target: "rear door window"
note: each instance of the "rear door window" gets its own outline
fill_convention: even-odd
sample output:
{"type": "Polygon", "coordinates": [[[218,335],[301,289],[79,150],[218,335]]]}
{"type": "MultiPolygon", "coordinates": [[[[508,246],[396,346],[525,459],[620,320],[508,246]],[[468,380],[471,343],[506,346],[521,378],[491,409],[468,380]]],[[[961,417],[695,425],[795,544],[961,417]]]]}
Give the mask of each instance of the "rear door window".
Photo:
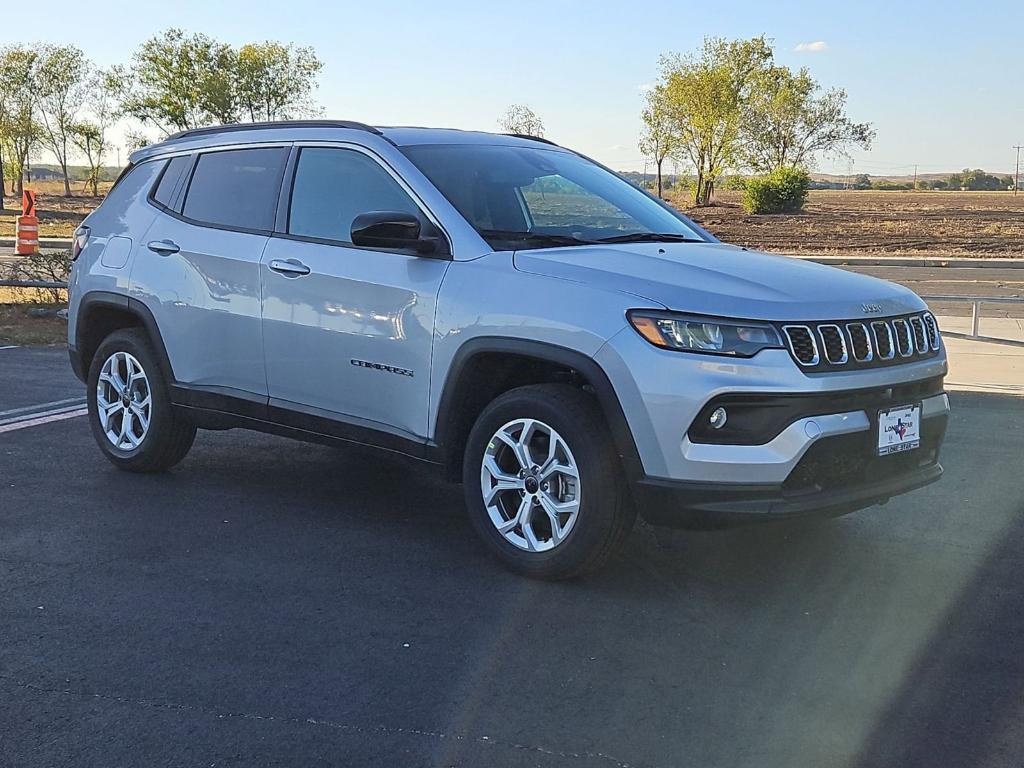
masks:
{"type": "Polygon", "coordinates": [[[191,156],[179,156],[171,159],[168,163],[153,194],[154,201],[166,208],[171,208],[174,195],[182,175],[191,162],[191,156]]]}
{"type": "Polygon", "coordinates": [[[268,232],[273,230],[280,186],[288,154],[288,148],[255,148],[210,152],[200,155],[187,192],[183,212],[184,216],[195,221],[224,227],[268,232]]]}

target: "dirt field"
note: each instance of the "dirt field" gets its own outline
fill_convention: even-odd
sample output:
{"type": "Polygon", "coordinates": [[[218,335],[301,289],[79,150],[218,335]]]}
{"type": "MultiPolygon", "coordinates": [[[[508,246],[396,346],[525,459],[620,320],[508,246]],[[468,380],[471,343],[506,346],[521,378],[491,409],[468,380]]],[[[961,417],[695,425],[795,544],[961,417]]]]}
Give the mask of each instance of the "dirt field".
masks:
{"type": "MultiPolygon", "coordinates": [[[[86,215],[98,205],[111,184],[107,182],[100,183],[101,197],[86,195],[81,182],[72,182],[73,198],[62,197],[62,181],[33,182],[27,187],[37,193],[37,212],[40,222],[40,238],[69,238],[76,227],[86,215]]],[[[12,238],[15,233],[15,219],[20,214],[21,198],[15,198],[8,185],[8,195],[4,197],[4,210],[0,212],[0,238],[12,238]]]]}
{"type": "Polygon", "coordinates": [[[835,255],[902,255],[1024,258],[1024,193],[1014,197],[1010,192],[895,192],[867,191],[811,191],[804,212],[798,215],[754,216],[745,214],[739,204],[741,192],[721,192],[714,206],[697,209],[679,205],[682,210],[724,241],[775,252],[835,255]]]}

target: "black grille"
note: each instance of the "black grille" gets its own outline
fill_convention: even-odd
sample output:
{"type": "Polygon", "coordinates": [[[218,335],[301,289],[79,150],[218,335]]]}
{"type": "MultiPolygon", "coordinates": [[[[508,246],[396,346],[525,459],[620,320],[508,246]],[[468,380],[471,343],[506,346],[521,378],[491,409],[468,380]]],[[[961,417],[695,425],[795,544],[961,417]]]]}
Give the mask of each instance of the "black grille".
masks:
{"type": "Polygon", "coordinates": [[[875,321],[871,325],[873,335],[875,343],[875,348],[878,358],[882,360],[890,360],[894,357],[893,336],[892,327],[890,323],[883,321],[875,321]]]}
{"type": "Polygon", "coordinates": [[[830,490],[838,490],[886,480],[902,474],[908,474],[932,466],[938,462],[940,446],[946,429],[946,417],[935,417],[922,423],[921,446],[917,449],[883,457],[878,456],[874,446],[875,434],[871,431],[827,438],[819,441],[810,448],[783,484],[784,494],[790,497],[830,490]]]}
{"type": "Polygon", "coordinates": [[[894,321],[893,325],[896,341],[896,346],[899,353],[902,357],[907,357],[913,354],[913,344],[909,324],[905,319],[894,321]]]}
{"type": "Polygon", "coordinates": [[[928,350],[929,346],[924,323],[921,317],[912,317],[910,321],[914,334],[916,350],[920,353],[928,350]]]}
{"type": "Polygon", "coordinates": [[[821,325],[818,330],[822,340],[826,361],[832,364],[844,364],[848,359],[845,339],[839,327],[835,325],[821,325]]]}
{"type": "Polygon", "coordinates": [[[860,321],[821,322],[780,326],[792,356],[802,368],[817,371],[845,370],[851,367],[868,368],[890,365],[935,356],[941,347],[938,327],[933,316],[929,312],[914,315],[871,321],[869,325],[860,321]]]}
{"type": "Polygon", "coordinates": [[[784,330],[789,340],[791,351],[798,361],[804,365],[814,365],[818,363],[819,357],[816,344],[809,328],[804,326],[787,326],[784,330]]]}
{"type": "Polygon", "coordinates": [[[852,355],[855,361],[860,362],[868,362],[873,358],[872,349],[867,328],[863,323],[851,323],[846,326],[851,342],[852,355]]]}
{"type": "Polygon", "coordinates": [[[939,332],[937,322],[931,313],[927,313],[922,316],[927,333],[930,346],[933,349],[938,349],[939,345],[939,332]]]}

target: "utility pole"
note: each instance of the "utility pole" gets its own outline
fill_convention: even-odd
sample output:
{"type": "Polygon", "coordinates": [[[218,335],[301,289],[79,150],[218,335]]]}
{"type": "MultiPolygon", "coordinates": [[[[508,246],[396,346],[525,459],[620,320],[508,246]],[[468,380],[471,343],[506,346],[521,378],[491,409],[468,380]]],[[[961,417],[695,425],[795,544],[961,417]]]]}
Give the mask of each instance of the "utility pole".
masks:
{"type": "Polygon", "coordinates": [[[1016,151],[1016,165],[1015,170],[1014,193],[1015,197],[1020,186],[1020,152],[1024,145],[1016,145],[1013,147],[1016,151]]]}
{"type": "Polygon", "coordinates": [[[917,184],[918,166],[916,163],[914,166],[914,171],[913,190],[917,190],[917,184]]]}

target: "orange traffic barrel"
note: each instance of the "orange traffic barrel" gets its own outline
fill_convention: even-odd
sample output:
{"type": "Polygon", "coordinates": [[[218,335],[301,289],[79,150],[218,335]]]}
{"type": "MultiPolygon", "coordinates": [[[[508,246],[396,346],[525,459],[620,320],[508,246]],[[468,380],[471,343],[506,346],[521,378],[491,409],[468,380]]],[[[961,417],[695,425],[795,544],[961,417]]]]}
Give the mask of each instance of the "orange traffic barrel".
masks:
{"type": "Polygon", "coordinates": [[[38,218],[35,216],[19,216],[16,220],[16,254],[21,255],[35,254],[39,249],[38,218]]]}
{"type": "Polygon", "coordinates": [[[29,255],[39,251],[39,237],[38,220],[35,208],[35,193],[27,189],[23,192],[22,203],[22,215],[16,219],[16,243],[15,252],[19,255],[29,255]]]}

